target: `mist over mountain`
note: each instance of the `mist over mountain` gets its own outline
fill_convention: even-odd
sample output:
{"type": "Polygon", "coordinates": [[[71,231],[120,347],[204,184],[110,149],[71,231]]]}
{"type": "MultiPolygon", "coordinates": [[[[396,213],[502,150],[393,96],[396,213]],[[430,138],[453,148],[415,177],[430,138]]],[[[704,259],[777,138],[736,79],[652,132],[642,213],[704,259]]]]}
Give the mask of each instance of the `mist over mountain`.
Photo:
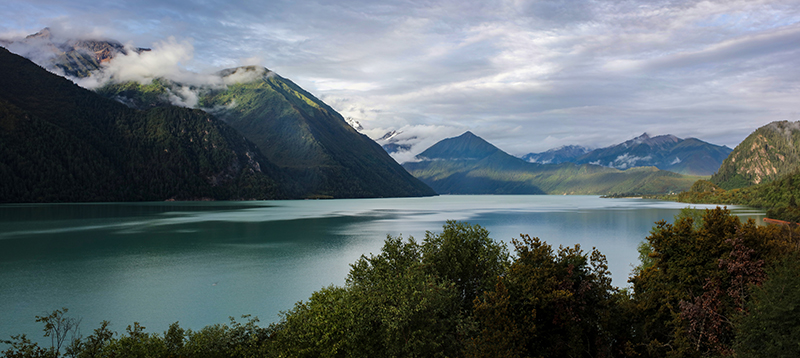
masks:
{"type": "Polygon", "coordinates": [[[13,41],[19,47],[39,48],[38,54],[49,48],[56,48],[55,55],[40,56],[36,59],[52,72],[65,75],[78,84],[134,109],[143,110],[176,106],[198,109],[224,121],[257,146],[257,151],[302,189],[301,197],[385,197],[435,195],[431,189],[408,173],[372,140],[356,131],[338,112],[292,82],[261,66],[244,66],[206,74],[193,73],[180,67],[180,62],[191,57],[191,44],[170,39],[158,44],[151,50],[124,46],[113,40],[63,39],[45,31],[23,40],[13,41]],[[86,69],[65,71],[64,69],[86,69]]]}
{"type": "Polygon", "coordinates": [[[384,197],[434,195],[433,191],[409,174],[376,143],[356,130],[336,111],[292,82],[264,68],[250,66],[226,70],[216,73],[224,87],[213,84],[205,86],[189,85],[166,79],[157,78],[147,85],[132,81],[108,84],[97,89],[98,93],[136,108],[146,108],[177,103],[202,109],[224,120],[257,145],[265,156],[297,180],[310,197],[384,197]]]}
{"type": "Polygon", "coordinates": [[[185,200],[280,199],[300,196],[299,188],[294,181],[263,156],[254,144],[246,140],[230,126],[205,112],[171,106],[142,111],[132,109],[77,86],[72,82],[48,72],[28,60],[0,48],[0,155],[3,159],[0,163],[0,202],[56,202],[185,200]]]}
{"type": "Polygon", "coordinates": [[[579,157],[591,151],[591,149],[583,146],[575,145],[567,145],[551,149],[541,153],[530,153],[522,156],[522,159],[531,163],[548,164],[557,164],[565,162],[574,162],[579,157]]]}
{"type": "Polygon", "coordinates": [[[43,32],[35,36],[62,51],[59,55],[45,58],[45,66],[53,69],[72,68],[91,69],[87,71],[63,71],[77,83],[132,108],[143,110],[174,105],[202,110],[223,120],[256,145],[261,154],[304,189],[303,197],[387,197],[433,195],[433,191],[408,173],[376,143],[356,130],[357,122],[349,123],[335,110],[289,80],[261,66],[244,66],[206,74],[193,73],[177,67],[177,63],[191,54],[191,45],[170,39],[151,50],[134,49],[113,41],[65,40],[58,42],[52,34],[43,32]],[[95,56],[88,55],[94,47],[98,49],[95,56]]]}
{"type": "Polygon", "coordinates": [[[129,52],[140,53],[151,50],[146,48],[127,47],[116,41],[110,40],[63,38],[53,34],[49,28],[45,28],[22,39],[4,41],[2,45],[11,51],[29,59],[55,73],[63,76],[76,78],[87,77],[93,72],[99,70],[113,58],[119,55],[128,56],[129,52]]]}
{"type": "Polygon", "coordinates": [[[579,146],[567,146],[550,150],[542,153],[532,153],[525,155],[523,159],[537,163],[553,163],[570,162],[580,164],[594,164],[619,169],[626,169],[634,167],[653,166],[663,170],[667,170],[682,174],[693,175],[712,175],[718,170],[722,162],[732,150],[728,147],[711,144],[695,138],[682,139],[672,135],[664,135],[652,137],[645,133],[640,136],[616,145],[592,150],[579,146]]]}
{"type": "Polygon", "coordinates": [[[623,193],[636,194],[668,193],[687,190],[698,177],[682,175],[652,167],[640,167],[623,170],[590,164],[563,163],[559,164],[545,164],[531,163],[506,153],[483,139],[470,132],[466,132],[460,136],[442,140],[418,155],[417,160],[402,164],[406,169],[441,194],[619,194],[623,193]]]}

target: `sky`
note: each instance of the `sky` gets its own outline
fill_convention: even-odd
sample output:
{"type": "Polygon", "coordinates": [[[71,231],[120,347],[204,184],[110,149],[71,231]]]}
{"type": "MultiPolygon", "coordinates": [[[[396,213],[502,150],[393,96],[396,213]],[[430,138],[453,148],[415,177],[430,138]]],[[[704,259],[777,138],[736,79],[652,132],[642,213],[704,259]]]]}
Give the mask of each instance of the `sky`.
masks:
{"type": "MultiPolygon", "coordinates": [[[[459,0],[399,1],[345,0],[329,1],[224,0],[187,1],[5,0],[0,3],[0,38],[19,38],[47,27],[65,36],[105,38],[140,47],[178,52],[162,70],[204,73],[242,65],[261,65],[291,80],[363,126],[364,133],[375,139],[392,130],[402,131],[401,137],[413,146],[411,156],[439,140],[471,131],[513,155],[539,152],[563,145],[576,144],[596,148],[617,144],[646,132],[651,136],[669,134],[683,138],[692,137],[733,148],[755,129],[773,121],[800,119],[800,0],[651,1],[647,0],[594,1],[459,0]]],[[[410,157],[394,157],[402,162],[410,157]]]]}

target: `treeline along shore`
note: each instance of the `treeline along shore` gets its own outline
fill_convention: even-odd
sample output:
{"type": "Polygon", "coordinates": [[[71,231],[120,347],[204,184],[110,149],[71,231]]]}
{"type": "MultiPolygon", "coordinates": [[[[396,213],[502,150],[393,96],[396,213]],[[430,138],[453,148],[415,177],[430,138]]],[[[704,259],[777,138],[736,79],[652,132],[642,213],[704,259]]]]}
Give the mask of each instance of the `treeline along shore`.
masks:
{"type": "Polygon", "coordinates": [[[753,220],[743,222],[725,208],[703,211],[684,209],[671,224],[660,220],[639,247],[641,263],[632,271],[627,288],[613,287],[605,256],[595,249],[586,251],[579,245],[555,248],[533,236],[523,235],[512,241],[513,254],[503,242],[494,241],[484,227],[448,220],[441,233],[427,232],[423,240],[388,236],[379,255],[363,256],[354,262],[343,286],[329,286],[314,292],[308,300],[299,302],[275,323],[260,326],[258,319],[248,316],[194,330],[182,328],[177,321],[160,334],[134,322],[122,332],[115,332],[105,320],[87,336],[78,335],[80,320],[69,316],[67,308],[37,318],[52,344],[41,346],[24,335],[12,336],[6,343],[3,357],[545,357],[795,357],[800,356],[800,231],[794,226],[757,226],[753,220]]]}

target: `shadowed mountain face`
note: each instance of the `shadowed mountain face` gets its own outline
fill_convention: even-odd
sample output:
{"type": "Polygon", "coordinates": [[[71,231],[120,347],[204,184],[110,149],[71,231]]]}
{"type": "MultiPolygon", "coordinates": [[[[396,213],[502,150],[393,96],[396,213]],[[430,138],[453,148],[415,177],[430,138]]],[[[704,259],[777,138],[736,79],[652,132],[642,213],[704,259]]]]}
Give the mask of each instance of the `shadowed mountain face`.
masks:
{"type": "Polygon", "coordinates": [[[800,122],[779,121],[771,123],[756,130],[739,144],[723,162],[717,173],[711,178],[712,182],[725,189],[732,189],[770,182],[796,171],[800,165],[800,122]]]}
{"type": "Polygon", "coordinates": [[[442,140],[417,156],[418,161],[403,164],[411,173],[429,185],[440,194],[610,194],[627,193],[648,194],[674,192],[688,189],[698,178],[660,170],[653,167],[634,168],[624,171],[596,165],[567,163],[557,164],[542,164],[530,163],[508,154],[470,132],[466,132],[461,136],[442,140]]]}
{"type": "Polygon", "coordinates": [[[246,140],[228,125],[205,112],[171,106],[144,111],[134,110],[84,89],[61,77],[51,74],[28,60],[0,48],[0,155],[3,159],[0,163],[0,202],[42,202],[190,200],[205,199],[227,200],[234,199],[274,199],[298,197],[298,186],[260,153],[254,144],[246,140]]]}
{"type": "Polygon", "coordinates": [[[224,121],[258,146],[258,151],[302,188],[301,197],[332,197],[341,198],[414,196],[435,195],[434,191],[408,173],[372,140],[353,129],[339,113],[292,82],[266,69],[258,67],[244,67],[225,70],[213,75],[187,74],[192,80],[182,83],[161,77],[122,82],[114,77],[117,72],[101,73],[108,69],[101,63],[108,62],[118,72],[124,64],[114,62],[115,57],[132,50],[140,54],[149,50],[127,48],[114,41],[56,39],[46,30],[28,37],[25,41],[43,43],[53,50],[47,56],[51,68],[59,69],[70,76],[80,78],[89,76],[110,80],[96,92],[136,109],[148,109],[176,105],[202,110],[224,121]]]}
{"type": "Polygon", "coordinates": [[[671,135],[666,135],[651,137],[646,133],[640,136],[620,144],[579,153],[586,148],[577,146],[569,146],[541,153],[530,153],[522,158],[529,161],[539,163],[549,163],[570,162],[580,164],[595,164],[620,169],[626,169],[634,167],[653,166],[661,169],[689,175],[712,175],[731,151],[728,147],[715,145],[693,138],[682,139],[671,135]]]}
{"type": "MultiPolygon", "coordinates": [[[[300,184],[307,197],[397,197],[435,195],[431,189],[411,175],[397,163],[376,143],[350,126],[339,113],[292,82],[266,69],[251,67],[244,67],[217,73],[225,86],[192,87],[197,99],[196,106],[224,120],[258,146],[263,154],[300,184]],[[246,79],[239,82],[235,79],[246,79]]],[[[135,108],[146,108],[169,105],[170,99],[190,86],[161,79],[145,85],[135,82],[110,84],[97,90],[99,94],[118,100],[135,108]]]]}

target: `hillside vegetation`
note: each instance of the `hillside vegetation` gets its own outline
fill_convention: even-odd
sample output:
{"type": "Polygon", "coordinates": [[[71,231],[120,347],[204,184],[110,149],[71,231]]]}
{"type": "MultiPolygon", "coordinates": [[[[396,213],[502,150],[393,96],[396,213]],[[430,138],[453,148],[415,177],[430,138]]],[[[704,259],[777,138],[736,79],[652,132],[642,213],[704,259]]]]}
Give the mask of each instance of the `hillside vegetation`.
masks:
{"type": "Polygon", "coordinates": [[[254,144],[244,139],[231,127],[205,112],[175,107],[165,107],[144,111],[131,109],[79,87],[66,79],[51,74],[27,60],[0,48],[0,153],[3,159],[0,163],[0,202],[48,202],[228,199],[274,199],[298,196],[298,186],[263,156],[254,144]]]}
{"type": "Polygon", "coordinates": [[[743,223],[728,211],[720,208],[677,216],[673,223],[659,221],[641,247],[642,261],[630,277],[630,289],[613,288],[605,256],[597,250],[585,251],[578,245],[554,248],[542,240],[524,234],[511,242],[515,253],[509,256],[505,244],[490,239],[488,231],[478,225],[448,221],[440,233],[428,232],[422,241],[388,236],[379,254],[361,257],[352,266],[343,286],[323,287],[285,313],[279,322],[260,327],[256,318],[244,316],[244,320],[208,326],[196,331],[183,328],[176,321],[162,333],[148,333],[136,322],[117,334],[104,321],[86,337],[77,334],[79,320],[69,317],[63,309],[37,318],[53,341],[51,347],[41,347],[23,335],[11,337],[3,354],[7,357],[82,357],[652,357],[764,356],[789,357],[800,355],[797,337],[800,332],[800,256],[797,228],[756,225],[753,220],[743,223]]]}
{"type": "Polygon", "coordinates": [[[800,208],[797,204],[797,198],[800,198],[800,160],[797,147],[800,143],[800,122],[791,122],[784,121],[771,123],[756,130],[733,150],[720,169],[710,180],[699,180],[687,191],[672,195],[651,196],[655,198],[691,203],[741,205],[765,209],[769,218],[793,222],[800,222],[800,208]]]}
{"type": "MultiPolygon", "coordinates": [[[[198,95],[195,106],[217,116],[258,146],[262,154],[299,184],[305,197],[330,197],[341,198],[364,197],[396,197],[434,195],[434,191],[408,173],[398,164],[375,142],[354,130],[339,113],[289,80],[263,68],[244,67],[222,71],[217,75],[221,85],[193,87],[189,90],[198,95]]],[[[110,83],[96,91],[100,94],[139,109],[167,106],[190,86],[158,78],[147,84],[136,82],[110,83]]]]}
{"type": "Polygon", "coordinates": [[[796,170],[800,165],[800,122],[779,121],[760,127],[739,144],[723,162],[717,173],[709,180],[724,189],[735,189],[769,182],[782,177],[796,170]]]}

